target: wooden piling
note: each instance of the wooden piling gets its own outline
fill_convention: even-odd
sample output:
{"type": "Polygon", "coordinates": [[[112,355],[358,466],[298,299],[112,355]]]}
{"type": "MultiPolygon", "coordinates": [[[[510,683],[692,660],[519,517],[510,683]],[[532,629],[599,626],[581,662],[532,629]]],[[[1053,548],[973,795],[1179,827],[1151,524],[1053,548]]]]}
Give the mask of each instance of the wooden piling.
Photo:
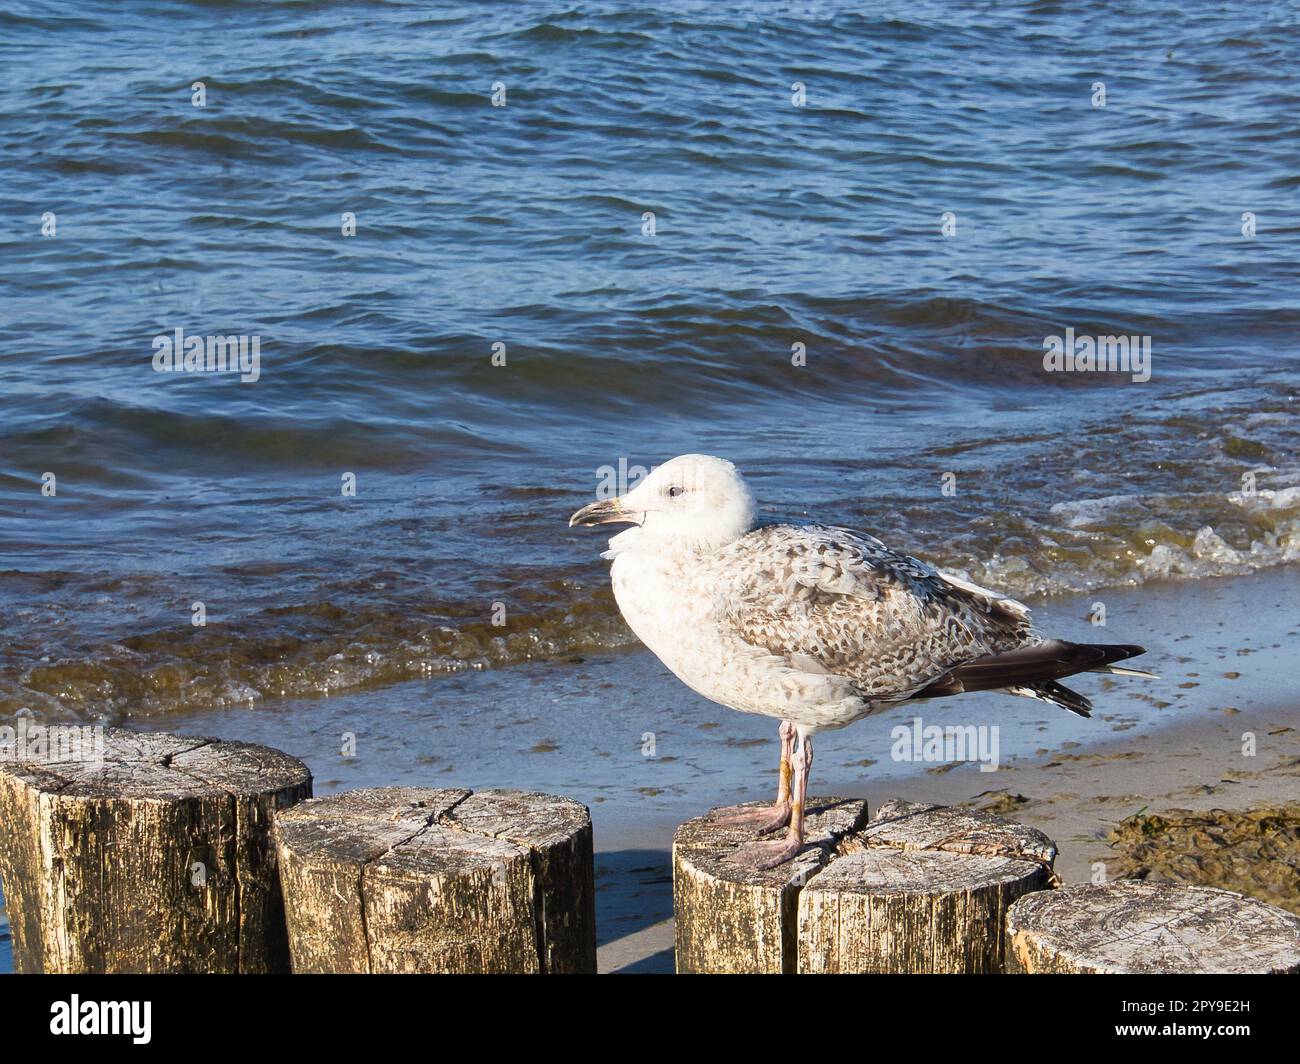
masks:
{"type": "Polygon", "coordinates": [[[869,822],[862,800],[820,798],[809,800],[808,847],[792,862],[761,873],[733,863],[728,859],[755,836],[744,830],[717,826],[708,815],[682,825],[673,841],[678,972],[815,973],[886,972],[998,972],[1003,966],[1005,910],[1022,894],[1051,886],[1056,847],[1044,834],[984,813],[896,801],[886,802],[869,822]]]}
{"type": "Polygon", "coordinates": [[[586,807],[566,798],[530,792],[384,788],[343,793],[303,803],[277,816],[275,831],[294,971],[360,973],[593,973],[596,969],[592,827],[586,807]]]}
{"type": "Polygon", "coordinates": [[[806,830],[807,848],[793,860],[768,871],[757,871],[730,862],[728,858],[756,836],[744,829],[723,827],[714,822],[712,814],[689,821],[678,828],[673,841],[673,881],[677,973],[781,974],[795,971],[796,904],[801,887],[833,859],[838,842],[867,821],[867,804],[864,800],[821,797],[807,799],[806,830]]]}
{"type": "Polygon", "coordinates": [[[288,952],[281,894],[269,834],[272,812],[311,795],[311,775],[304,763],[279,751],[243,743],[105,728],[101,747],[84,743],[76,759],[0,761],[0,870],[12,933],[15,971],[22,973],[104,973],[287,972],[288,952]]]}
{"type": "Polygon", "coordinates": [[[1178,884],[1118,881],[1107,884],[1083,884],[1021,898],[1009,910],[1006,928],[1008,971],[1032,974],[1055,973],[1112,974],[1149,973],[1223,973],[1246,974],[1300,973],[1300,917],[1254,898],[1215,888],[1178,884]]]}
{"type": "Polygon", "coordinates": [[[1004,964],[1003,926],[1008,908],[1022,895],[1051,887],[1056,845],[1042,833],[983,812],[896,801],[884,803],[866,827],[841,841],[837,857],[799,893],[797,945],[799,973],[918,973],[965,974],[1001,972],[1004,964]]]}

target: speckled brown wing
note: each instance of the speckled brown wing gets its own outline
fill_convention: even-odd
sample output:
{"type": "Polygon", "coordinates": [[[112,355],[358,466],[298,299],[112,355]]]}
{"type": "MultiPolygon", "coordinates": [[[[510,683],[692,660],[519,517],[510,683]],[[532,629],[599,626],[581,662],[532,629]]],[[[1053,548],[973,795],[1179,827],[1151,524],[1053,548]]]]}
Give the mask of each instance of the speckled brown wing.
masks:
{"type": "Polygon", "coordinates": [[[759,528],[718,553],[719,620],[746,643],[790,660],[795,667],[847,677],[864,698],[902,699],[963,663],[1035,642],[1025,606],[940,573],[922,561],[892,550],[872,537],[837,527],[776,525],[759,528]]]}

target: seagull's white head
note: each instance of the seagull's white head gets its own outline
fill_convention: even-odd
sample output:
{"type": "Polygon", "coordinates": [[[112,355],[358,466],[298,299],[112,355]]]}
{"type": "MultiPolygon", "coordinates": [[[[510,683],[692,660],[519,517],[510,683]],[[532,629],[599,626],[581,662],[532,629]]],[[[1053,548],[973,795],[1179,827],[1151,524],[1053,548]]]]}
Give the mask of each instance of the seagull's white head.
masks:
{"type": "Polygon", "coordinates": [[[623,523],[639,526],[615,538],[630,536],[639,543],[671,549],[680,548],[711,550],[725,546],[752,530],[755,524],[755,505],[748,487],[732,463],[712,456],[693,454],[678,457],[656,468],[626,495],[593,503],[575,512],[570,519],[569,526],[623,523]]]}

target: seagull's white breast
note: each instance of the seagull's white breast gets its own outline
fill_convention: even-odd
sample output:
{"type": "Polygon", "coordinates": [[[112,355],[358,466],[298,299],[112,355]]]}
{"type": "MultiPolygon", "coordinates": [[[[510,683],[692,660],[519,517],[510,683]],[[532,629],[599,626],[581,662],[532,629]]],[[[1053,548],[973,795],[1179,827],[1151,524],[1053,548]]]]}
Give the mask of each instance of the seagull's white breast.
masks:
{"type": "Polygon", "coordinates": [[[622,615],[638,638],[680,679],[698,693],[729,708],[795,722],[810,731],[843,726],[869,713],[871,705],[859,697],[845,678],[810,669],[740,641],[719,619],[719,594],[716,572],[693,555],[672,555],[632,549],[615,551],[611,574],[612,587],[622,615]]]}
{"type": "Polygon", "coordinates": [[[711,604],[709,594],[683,594],[685,567],[679,559],[639,551],[618,553],[610,570],[612,587],[622,615],[635,634],[677,676],[696,690],[711,697],[701,686],[707,686],[708,666],[719,667],[717,640],[712,638],[701,641],[701,635],[714,626],[710,622],[711,604]]]}

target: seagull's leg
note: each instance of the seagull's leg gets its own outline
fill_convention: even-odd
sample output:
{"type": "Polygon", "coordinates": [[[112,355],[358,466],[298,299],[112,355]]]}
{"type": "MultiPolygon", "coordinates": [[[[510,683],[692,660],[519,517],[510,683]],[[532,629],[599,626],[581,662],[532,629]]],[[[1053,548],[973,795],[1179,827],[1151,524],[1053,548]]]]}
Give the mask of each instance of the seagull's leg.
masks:
{"type": "Polygon", "coordinates": [[[749,828],[763,834],[778,830],[789,822],[791,811],[792,756],[796,735],[795,725],[787,721],[782,721],[779,730],[781,746],[778,793],[775,803],[770,807],[733,807],[716,811],[713,821],[721,826],[749,828]]]}
{"type": "Polygon", "coordinates": [[[793,789],[789,825],[785,838],[780,841],[751,843],[736,851],[727,860],[733,863],[746,865],[760,870],[773,868],[790,860],[800,852],[804,844],[804,817],[808,777],[812,763],[812,749],[810,736],[800,733],[791,761],[793,770],[793,789]]]}

